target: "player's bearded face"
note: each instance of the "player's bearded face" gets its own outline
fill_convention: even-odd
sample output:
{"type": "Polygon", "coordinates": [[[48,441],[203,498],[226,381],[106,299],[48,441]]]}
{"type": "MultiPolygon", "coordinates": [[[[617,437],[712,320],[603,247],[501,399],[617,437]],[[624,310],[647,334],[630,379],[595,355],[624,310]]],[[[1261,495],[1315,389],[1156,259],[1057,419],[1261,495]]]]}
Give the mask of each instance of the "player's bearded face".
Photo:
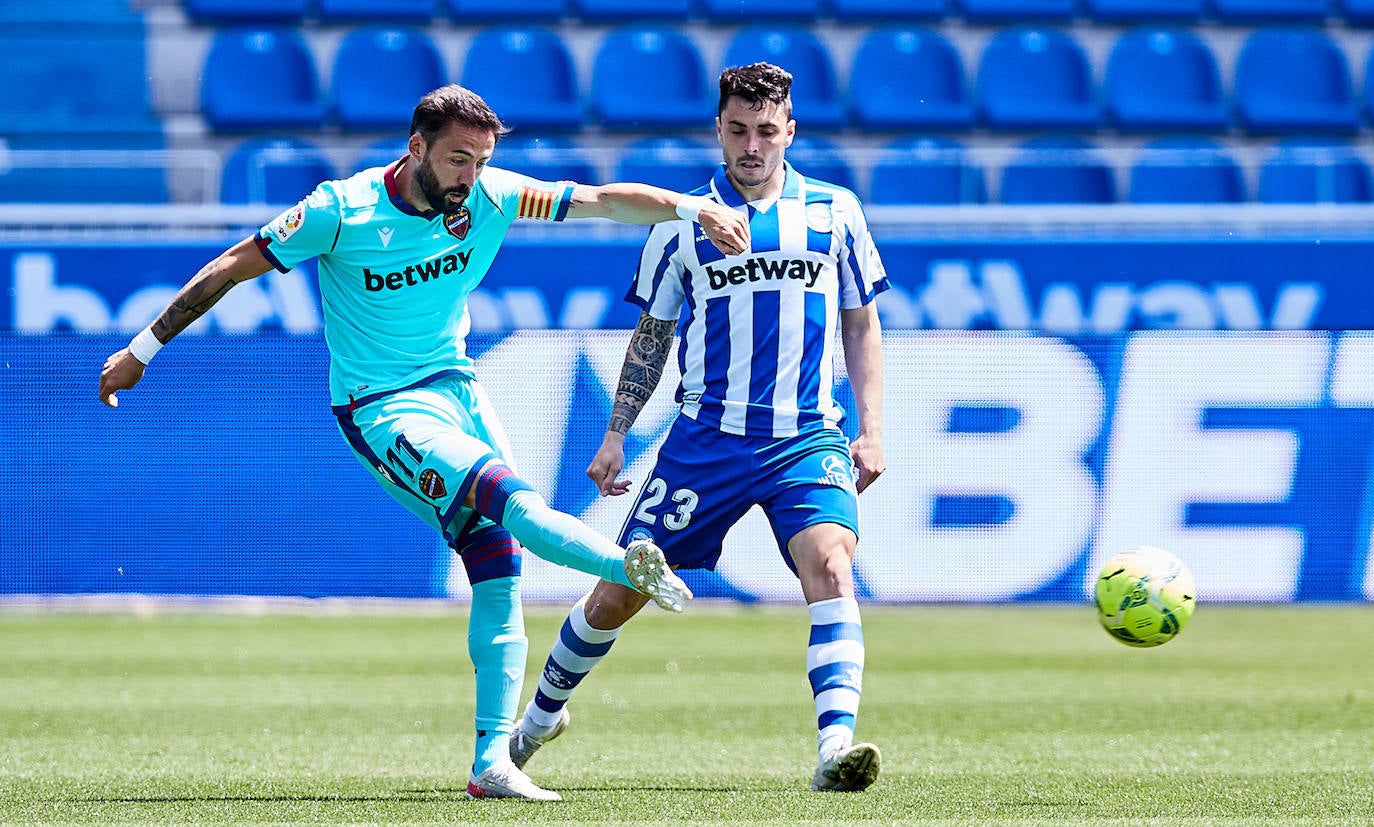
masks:
{"type": "Polygon", "coordinates": [[[430,157],[432,153],[427,152],[417,167],[417,178],[422,194],[431,207],[449,215],[456,213],[462,207],[471,191],[469,185],[461,181],[447,187],[440,181],[430,157]]]}
{"type": "Polygon", "coordinates": [[[739,186],[746,188],[759,187],[781,172],[786,147],[791,143],[796,124],[789,118],[785,107],[767,101],[761,108],[753,108],[750,103],[739,97],[731,97],[717,119],[718,133],[729,177],[739,186]]]}

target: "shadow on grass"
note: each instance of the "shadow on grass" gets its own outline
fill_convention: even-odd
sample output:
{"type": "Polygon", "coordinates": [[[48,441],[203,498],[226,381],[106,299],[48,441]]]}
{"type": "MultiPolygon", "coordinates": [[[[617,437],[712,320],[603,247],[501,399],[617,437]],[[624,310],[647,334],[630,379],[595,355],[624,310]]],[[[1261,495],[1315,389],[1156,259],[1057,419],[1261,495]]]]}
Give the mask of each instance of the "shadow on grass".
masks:
{"type": "MultiPolygon", "coordinates": [[[[448,800],[454,798],[466,798],[466,787],[456,788],[414,789],[370,795],[293,794],[189,795],[133,796],[105,796],[70,799],[82,803],[121,803],[144,804],[207,802],[258,802],[269,803],[302,802],[327,803],[335,802],[352,803],[417,802],[448,800]]],[[[669,785],[651,786],[636,785],[632,787],[611,785],[557,787],[560,793],[580,792],[597,793],[621,792],[672,793],[729,793],[757,791],[739,787],[676,786],[669,785]]]]}

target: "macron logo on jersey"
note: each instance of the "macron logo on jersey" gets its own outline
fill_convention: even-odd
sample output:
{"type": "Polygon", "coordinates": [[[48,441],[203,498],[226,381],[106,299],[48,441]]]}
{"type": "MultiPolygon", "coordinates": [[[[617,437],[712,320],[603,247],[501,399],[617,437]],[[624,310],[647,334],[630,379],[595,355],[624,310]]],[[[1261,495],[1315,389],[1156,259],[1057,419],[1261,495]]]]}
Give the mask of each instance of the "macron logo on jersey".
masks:
{"type": "Polygon", "coordinates": [[[468,250],[406,266],[402,271],[385,273],[375,272],[365,267],[364,274],[365,289],[370,292],[379,292],[383,290],[397,290],[439,278],[442,274],[462,273],[468,265],[472,252],[468,250]]]}
{"type": "Polygon", "coordinates": [[[811,288],[820,276],[823,266],[821,262],[792,259],[772,259],[760,256],[748,259],[744,264],[719,269],[706,265],[705,270],[712,290],[723,289],[727,284],[738,285],[750,282],[789,279],[805,280],[805,287],[811,288]]]}

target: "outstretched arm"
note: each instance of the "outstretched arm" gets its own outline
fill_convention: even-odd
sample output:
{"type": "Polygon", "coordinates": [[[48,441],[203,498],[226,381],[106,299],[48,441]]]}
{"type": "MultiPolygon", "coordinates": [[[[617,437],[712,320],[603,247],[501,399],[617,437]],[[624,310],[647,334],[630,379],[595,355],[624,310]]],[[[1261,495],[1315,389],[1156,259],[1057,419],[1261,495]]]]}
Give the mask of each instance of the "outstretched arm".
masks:
{"type": "Polygon", "coordinates": [[[674,338],[675,322],[655,318],[643,312],[627,349],[606,434],[586,473],[604,495],[620,495],[629,490],[630,481],[615,479],[624,466],[623,444],[626,435],[658,385],[674,338]]]}
{"type": "Polygon", "coordinates": [[[858,475],[856,481],[857,491],[862,492],[886,470],[882,444],[882,410],[883,368],[881,346],[881,328],[875,302],[870,302],[867,306],[841,311],[842,339],[847,370],[855,401],[859,423],[858,432],[850,447],[851,453],[858,475]]]}
{"type": "Polygon", "coordinates": [[[574,187],[566,218],[600,217],[631,224],[648,225],[683,218],[697,222],[715,246],[725,255],[735,255],[748,251],[750,239],[748,224],[743,215],[710,199],[699,196],[684,196],[672,191],[644,184],[630,183],[613,183],[600,186],[578,184],[574,187]]]}
{"type": "Polygon", "coordinates": [[[249,237],[229,249],[203,267],[200,272],[184,285],[161,315],[126,347],[110,355],[103,366],[99,383],[99,397],[109,407],[118,407],[117,392],[134,386],[142,378],[146,365],[159,348],[204,314],[237,283],[253,279],[272,269],[272,265],[258,248],[253,237],[249,237]]]}

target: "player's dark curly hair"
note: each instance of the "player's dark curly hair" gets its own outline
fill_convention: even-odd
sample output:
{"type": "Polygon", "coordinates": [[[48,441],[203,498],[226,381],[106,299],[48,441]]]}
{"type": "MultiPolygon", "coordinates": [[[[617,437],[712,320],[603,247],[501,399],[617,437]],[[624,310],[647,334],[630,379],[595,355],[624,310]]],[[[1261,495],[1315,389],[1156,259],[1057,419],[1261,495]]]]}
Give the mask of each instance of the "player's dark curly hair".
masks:
{"type": "Polygon", "coordinates": [[[724,110],[730,97],[737,96],[747,102],[752,109],[759,109],[769,102],[780,105],[790,120],[792,110],[790,91],[793,79],[790,73],[778,66],[763,61],[743,66],[726,68],[720,75],[719,83],[720,93],[718,107],[718,114],[724,110]]]}
{"type": "Polygon", "coordinates": [[[443,130],[453,123],[475,129],[489,131],[498,140],[510,131],[480,95],[455,83],[431,91],[423,97],[414,109],[411,124],[411,134],[418,132],[427,143],[432,143],[443,130]]]}

